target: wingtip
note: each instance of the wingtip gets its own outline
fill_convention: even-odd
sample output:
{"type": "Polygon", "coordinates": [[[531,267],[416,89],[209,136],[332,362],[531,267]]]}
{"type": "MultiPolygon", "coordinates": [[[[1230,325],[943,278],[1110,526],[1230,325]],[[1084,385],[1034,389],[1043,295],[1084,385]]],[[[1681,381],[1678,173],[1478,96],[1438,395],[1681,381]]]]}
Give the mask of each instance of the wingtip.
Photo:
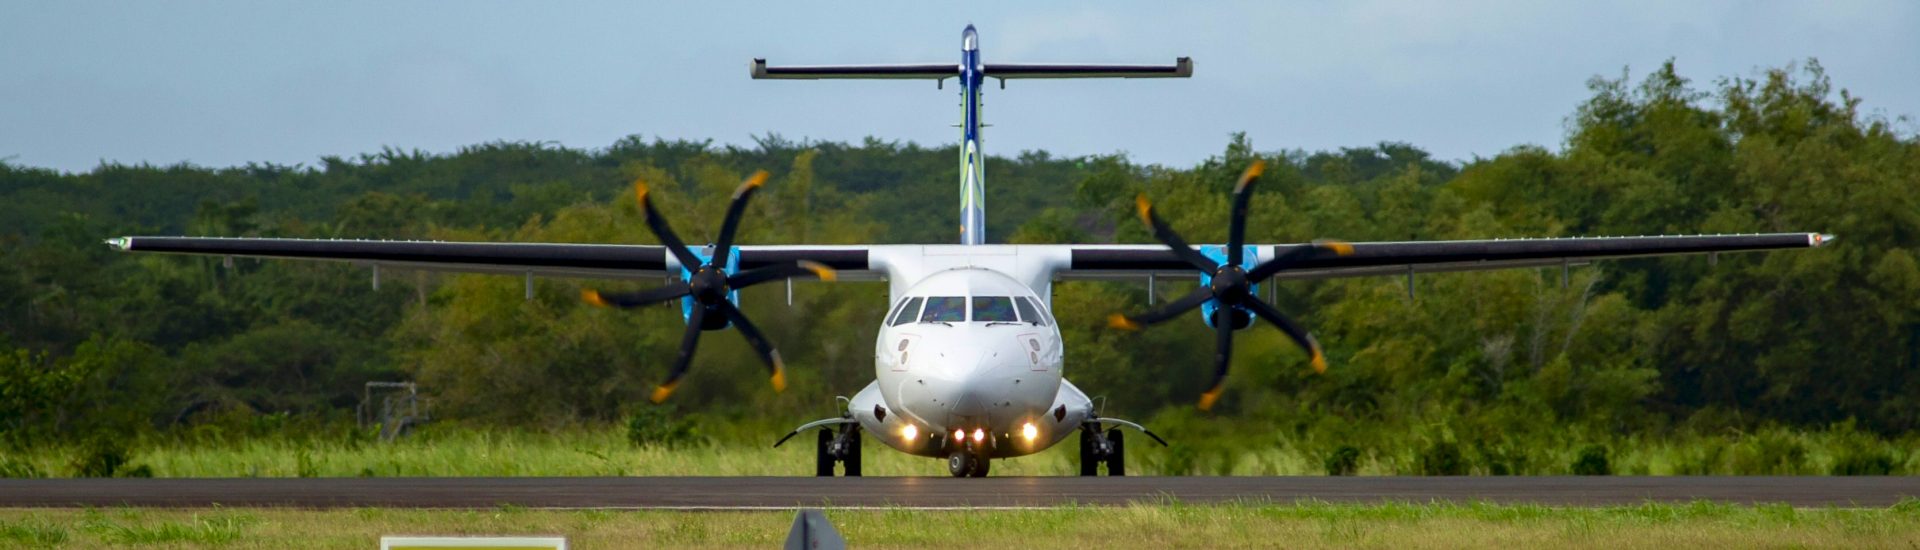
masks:
{"type": "Polygon", "coordinates": [[[837,280],[837,271],[823,264],[812,261],[803,260],[798,263],[801,267],[811,272],[821,281],[833,281],[837,280]]]}
{"type": "Polygon", "coordinates": [[[1811,235],[1811,245],[1814,247],[1821,247],[1837,239],[1836,235],[1820,233],[1815,233],[1811,235]]]}
{"type": "Polygon", "coordinates": [[[1128,331],[1137,331],[1142,327],[1138,324],[1122,314],[1115,313],[1108,316],[1108,324],[1110,328],[1128,331]]]}
{"type": "Polygon", "coordinates": [[[116,238],[110,238],[103,241],[106,244],[118,250],[123,251],[129,250],[131,245],[131,238],[127,237],[120,237],[116,238]]]}

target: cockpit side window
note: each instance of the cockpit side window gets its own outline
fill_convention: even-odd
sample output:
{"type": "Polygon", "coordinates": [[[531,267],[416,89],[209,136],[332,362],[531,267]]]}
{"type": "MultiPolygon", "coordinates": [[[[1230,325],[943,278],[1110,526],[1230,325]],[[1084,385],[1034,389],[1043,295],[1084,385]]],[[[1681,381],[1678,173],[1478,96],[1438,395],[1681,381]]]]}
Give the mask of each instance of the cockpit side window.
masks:
{"type": "Polygon", "coordinates": [[[1017,322],[1015,307],[1010,297],[1000,296],[973,296],[972,301],[972,320],[976,322],[1017,322]]]}
{"type": "Polygon", "coordinates": [[[913,297],[904,301],[902,305],[889,322],[889,326],[896,326],[904,324],[911,321],[917,317],[923,300],[921,297],[913,297]]]}
{"type": "Polygon", "coordinates": [[[966,301],[964,297],[954,296],[950,297],[928,297],[923,311],[920,316],[920,322],[927,323],[946,322],[944,323],[962,322],[966,321],[966,301]]]}
{"type": "Polygon", "coordinates": [[[1021,296],[1016,298],[1015,302],[1022,320],[1041,326],[1046,326],[1050,323],[1030,297],[1021,296]]]}

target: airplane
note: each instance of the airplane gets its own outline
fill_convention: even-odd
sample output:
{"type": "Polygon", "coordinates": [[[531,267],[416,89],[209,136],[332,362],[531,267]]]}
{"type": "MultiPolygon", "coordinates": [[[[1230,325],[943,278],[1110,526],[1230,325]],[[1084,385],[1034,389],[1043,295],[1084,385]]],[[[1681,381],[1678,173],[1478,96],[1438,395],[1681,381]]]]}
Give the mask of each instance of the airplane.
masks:
{"type": "Polygon", "coordinates": [[[684,244],[656,208],[643,181],[634,190],[647,226],[661,245],[637,245],[131,236],[106,240],[120,251],[336,261],[371,267],[377,289],[381,267],[525,276],[529,300],[535,276],[627,280],[669,280],[665,287],[637,292],[583,291],[583,301],[622,310],[676,301],[687,324],[679,351],[666,378],[649,396],[656,404],[669,398],[685,374],[703,333],[733,327],[765,362],[775,391],[785,387],[785,364],[777,350],[739,308],[739,288],[797,278],[887,282],[890,308],[881,320],[874,348],[875,379],[849,399],[842,415],[803,424],[775,442],[776,448],[800,433],[816,429],[815,475],[860,476],[863,433],[899,452],[945,460],[952,477],[985,477],[992,461],[1038,453],[1078,434],[1080,476],[1125,475],[1123,428],[1139,431],[1164,446],[1166,441],[1136,422],[1099,415],[1088,395],[1065,378],[1065,344],[1050,308],[1053,281],[1198,279],[1196,290],[1148,311],[1108,318],[1114,330],[1138,330],[1196,309],[1216,335],[1212,383],[1197,402],[1205,410],[1218,402],[1227,376],[1235,332],[1264,320],[1308,352],[1308,366],[1320,373],[1328,367],[1320,348],[1306,328],[1258,297],[1260,286],[1271,281],[1390,275],[1528,267],[1565,269],[1603,259],[1821,247],[1835,237],[1814,233],[1372,242],[1247,243],[1244,236],[1249,201],[1264,166],[1255,161],[1232,187],[1228,243],[1191,245],[1163,221],[1145,196],[1136,200],[1136,211],[1159,245],[1084,244],[1004,245],[987,243],[980,105],[986,79],[1052,78],[1190,78],[1194,69],[1188,57],[1166,65],[1005,64],[983,63],[978,33],[971,24],[963,30],[959,64],[775,66],[754,58],[750,74],[753,79],[908,79],[955,80],[963,103],[958,244],[740,246],[733,239],[749,199],[768,179],[765,171],[752,175],[735,190],[714,242],[697,249],[684,244]]]}

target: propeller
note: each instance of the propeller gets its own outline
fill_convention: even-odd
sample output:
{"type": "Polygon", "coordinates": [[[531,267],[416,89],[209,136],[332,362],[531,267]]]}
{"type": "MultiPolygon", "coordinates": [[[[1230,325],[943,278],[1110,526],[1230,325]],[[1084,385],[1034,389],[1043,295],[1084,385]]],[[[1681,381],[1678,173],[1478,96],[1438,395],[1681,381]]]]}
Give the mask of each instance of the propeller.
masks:
{"type": "Polygon", "coordinates": [[[1203,410],[1209,410],[1220,396],[1229,367],[1234,330],[1246,327],[1248,313],[1272,323],[1309,354],[1311,366],[1316,373],[1325,373],[1326,363],[1320,345],[1301,325],[1253,294],[1254,285],[1266,280],[1300,261],[1324,251],[1343,256],[1353,253],[1352,245],[1338,241],[1323,240],[1290,249],[1248,270],[1245,266],[1245,222],[1252,189],[1264,171],[1265,162],[1256,160],[1241,176],[1233,191],[1228,241],[1224,251],[1225,261],[1221,262],[1193,248],[1160,218],[1144,194],[1135,199],[1138,216],[1152,231],[1155,238],[1169,248],[1175,255],[1201,273],[1204,284],[1190,293],[1150,311],[1131,316],[1116,313],[1109,317],[1109,325],[1115,329],[1136,330],[1166,321],[1195,308],[1211,311],[1216,337],[1215,370],[1211,385],[1201,396],[1198,406],[1203,410]]]}
{"type": "Polygon", "coordinates": [[[769,173],[759,170],[744,181],[733,193],[710,257],[704,260],[687,247],[656,209],[644,181],[635,180],[636,198],[643,212],[647,227],[683,267],[683,278],[662,287],[634,292],[604,293],[591,289],[583,290],[582,299],[592,305],[622,309],[631,309],[676,299],[691,298],[686,327],[678,354],[666,381],[656,387],[650,398],[653,403],[663,402],[673,393],[689,366],[702,332],[731,326],[738,330],[769,368],[773,387],[777,392],[786,389],[784,365],[778,351],[729,298],[739,289],[767,282],[797,277],[813,277],[828,281],[836,279],[836,271],[822,264],[811,261],[771,265],[740,272],[733,268],[733,241],[750,196],[765,183],[769,173]]]}

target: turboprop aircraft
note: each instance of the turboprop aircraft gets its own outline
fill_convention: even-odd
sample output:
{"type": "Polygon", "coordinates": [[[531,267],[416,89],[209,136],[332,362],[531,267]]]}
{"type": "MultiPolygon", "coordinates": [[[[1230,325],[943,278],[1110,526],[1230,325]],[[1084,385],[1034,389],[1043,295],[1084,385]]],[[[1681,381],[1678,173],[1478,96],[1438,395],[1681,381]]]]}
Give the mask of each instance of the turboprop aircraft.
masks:
{"type": "Polygon", "coordinates": [[[748,201],[768,176],[756,172],[735,191],[714,242],[698,249],[686,246],[655,207],[644,183],[635,182],[637,201],[659,246],[633,245],[131,236],[106,241],[122,251],[341,261],[370,266],[377,287],[381,267],[521,275],[531,297],[533,276],[669,281],[667,286],[640,292],[583,292],[585,302],[624,310],[676,300],[687,323],[677,358],[651,397],[656,403],[668,399],[684,376],[704,331],[737,329],[768,367],[775,391],[785,387],[785,365],[777,350],[738,308],[740,288],[798,277],[887,282],[891,306],[880,324],[874,350],[875,380],[851,397],[842,415],[801,425],[774,444],[817,428],[815,474],[860,476],[863,433],[900,452],[945,459],[953,477],[984,477],[992,460],[1038,453],[1078,433],[1081,475],[1124,475],[1124,427],[1167,444],[1138,423],[1098,415],[1090,398],[1065,378],[1065,346],[1049,306],[1053,281],[1198,279],[1198,289],[1146,312],[1109,317],[1115,330],[1137,330],[1195,309],[1217,335],[1211,387],[1198,398],[1203,410],[1221,398],[1235,333],[1264,320],[1304,349],[1315,372],[1328,368],[1319,346],[1305,328],[1257,296],[1266,281],[1516,268],[1567,267],[1599,259],[1819,247],[1833,238],[1816,233],[1382,242],[1246,243],[1247,208],[1263,166],[1254,162],[1233,186],[1227,243],[1192,246],[1166,225],[1145,196],[1137,200],[1137,211],[1160,245],[987,245],[979,101],[987,78],[1117,78],[1190,77],[1194,67],[1186,57],[1171,65],[984,64],[978,34],[971,25],[963,31],[960,63],[900,65],[770,66],[762,59],[752,60],[751,76],[764,79],[955,79],[963,102],[959,244],[788,246],[738,245],[733,240],[748,201]]]}

